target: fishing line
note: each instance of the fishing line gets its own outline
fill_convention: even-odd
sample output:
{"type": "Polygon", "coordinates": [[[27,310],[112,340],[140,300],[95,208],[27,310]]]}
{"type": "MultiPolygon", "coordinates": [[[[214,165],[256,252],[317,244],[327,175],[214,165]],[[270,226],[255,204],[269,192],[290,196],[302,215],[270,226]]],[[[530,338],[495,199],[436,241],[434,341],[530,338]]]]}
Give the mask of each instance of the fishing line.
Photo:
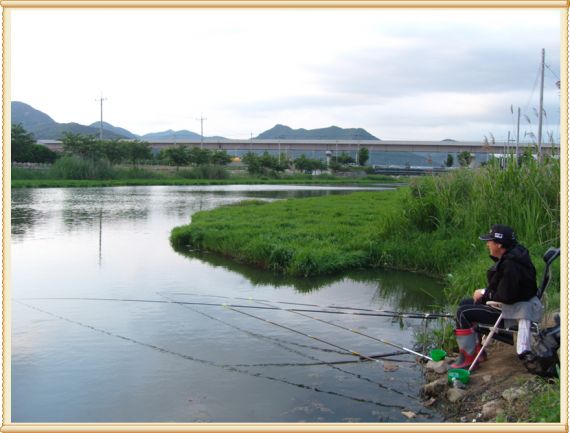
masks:
{"type": "MultiPolygon", "coordinates": [[[[356,364],[354,363],[368,362],[367,360],[353,359],[349,359],[351,360],[337,361],[325,362],[325,361],[310,363],[270,363],[248,364],[232,364],[232,366],[237,367],[282,367],[305,366],[335,365],[356,364]]],[[[404,351],[399,351],[395,352],[370,356],[376,359],[406,354],[404,351]]],[[[414,361],[399,359],[391,359],[390,362],[409,363],[415,363],[414,361]]]]}
{"type": "Polygon", "coordinates": [[[384,339],[378,338],[361,332],[355,329],[351,329],[335,323],[321,319],[289,309],[279,309],[282,311],[291,312],[295,314],[333,326],[365,337],[400,349],[431,361],[431,358],[418,352],[412,350],[402,346],[397,345],[384,339]]]}
{"type": "MultiPolygon", "coordinates": [[[[188,305],[184,305],[176,304],[187,309],[210,319],[224,324],[239,331],[260,339],[272,340],[275,344],[284,349],[291,352],[303,356],[307,356],[303,353],[283,345],[284,344],[289,344],[304,348],[315,350],[318,350],[330,353],[336,353],[344,355],[347,354],[343,351],[307,345],[280,339],[276,337],[272,337],[256,333],[239,327],[223,320],[200,311],[188,305]]],[[[162,297],[169,300],[174,304],[177,302],[162,294],[158,293],[162,297]]],[[[247,366],[246,364],[241,366],[247,366]]]]}
{"type": "MultiPolygon", "coordinates": [[[[378,313],[353,312],[341,311],[333,311],[306,309],[299,309],[289,309],[286,311],[292,311],[334,314],[379,317],[408,318],[415,318],[422,319],[431,317],[435,318],[440,316],[434,316],[430,313],[422,314],[378,313]]],[[[38,297],[36,298],[22,298],[25,300],[71,300],[94,301],[136,302],[155,303],[171,303],[168,301],[139,299],[117,298],[98,298],[76,297],[38,297]]],[[[172,301],[170,302],[185,305],[215,306],[267,310],[279,310],[279,307],[275,307],[247,305],[215,303],[180,301],[172,301]]]]}
{"type": "Polygon", "coordinates": [[[193,361],[205,365],[222,369],[227,371],[241,373],[249,376],[262,378],[282,383],[304,389],[327,394],[359,402],[367,403],[382,407],[401,409],[408,409],[405,406],[386,404],[380,402],[359,397],[355,397],[339,393],[340,392],[324,390],[317,387],[294,382],[281,378],[274,377],[258,373],[253,373],[249,371],[240,369],[230,365],[218,364],[212,361],[206,360],[183,354],[148,343],[147,343],[117,334],[68,318],[64,317],[37,307],[32,306],[19,300],[13,300],[17,303],[31,309],[48,315],[66,322],[112,337],[116,338],[160,352],[176,356],[186,360],[193,361]]]}
{"type": "MultiPolygon", "coordinates": [[[[338,306],[334,305],[324,306],[315,304],[280,301],[276,301],[272,300],[240,297],[233,297],[186,292],[165,292],[174,295],[180,295],[197,296],[217,298],[241,300],[261,302],[266,302],[290,305],[294,305],[312,307],[327,309],[349,310],[369,312],[388,313],[387,317],[402,317],[406,318],[431,319],[445,317],[452,318],[452,314],[440,313],[429,313],[407,312],[398,312],[391,310],[387,310],[364,308],[345,306],[338,306]]],[[[336,313],[332,311],[310,311],[313,312],[336,313]]],[[[164,292],[156,292],[159,293],[166,293],[164,292]]]]}
{"type": "MultiPolygon", "coordinates": [[[[327,365],[336,370],[353,376],[378,386],[384,389],[394,392],[412,399],[418,400],[416,399],[418,398],[389,387],[381,383],[356,373],[351,372],[337,367],[331,363],[323,361],[320,359],[311,355],[289,348],[283,346],[282,344],[273,342],[274,343],[288,351],[292,352],[304,357],[318,361],[318,364],[311,364],[314,365],[327,365]]],[[[245,330],[230,324],[222,320],[198,311],[186,305],[180,305],[183,307],[214,320],[225,324],[233,328],[254,336],[261,338],[266,338],[271,340],[271,338],[245,330]]],[[[261,366],[265,367],[271,365],[266,363],[261,365],[254,365],[257,366],[261,366]]],[[[373,360],[379,362],[376,358],[367,357],[368,360],[373,360]]],[[[251,364],[245,365],[241,364],[242,367],[255,366],[251,364]]],[[[229,308],[232,310],[241,313],[240,311],[229,308]]],[[[170,299],[163,295],[159,295],[168,299],[170,299]]],[[[249,315],[253,318],[258,316],[249,315]]],[[[262,317],[258,319],[265,321],[262,317]]],[[[292,366],[297,364],[288,364],[292,366]]],[[[286,366],[281,364],[278,366],[286,366]]],[[[323,339],[318,341],[324,341],[323,339]]]]}

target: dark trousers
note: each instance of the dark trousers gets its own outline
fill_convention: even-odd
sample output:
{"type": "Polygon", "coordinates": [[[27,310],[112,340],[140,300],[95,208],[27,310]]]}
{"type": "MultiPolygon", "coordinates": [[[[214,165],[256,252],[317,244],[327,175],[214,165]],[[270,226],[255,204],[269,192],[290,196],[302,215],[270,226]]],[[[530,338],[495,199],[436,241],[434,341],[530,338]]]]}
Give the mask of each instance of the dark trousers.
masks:
{"type": "Polygon", "coordinates": [[[464,298],[459,304],[456,315],[456,325],[458,329],[467,329],[472,327],[477,323],[489,325],[494,325],[501,313],[500,311],[484,304],[475,303],[472,298],[464,298]]]}

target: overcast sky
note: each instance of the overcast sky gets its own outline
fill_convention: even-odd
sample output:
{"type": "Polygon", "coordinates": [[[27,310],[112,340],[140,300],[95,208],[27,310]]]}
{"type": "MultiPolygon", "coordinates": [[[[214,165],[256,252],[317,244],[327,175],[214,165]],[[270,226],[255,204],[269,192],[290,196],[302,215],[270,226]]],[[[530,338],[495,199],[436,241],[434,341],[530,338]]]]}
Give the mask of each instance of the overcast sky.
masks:
{"type": "Polygon", "coordinates": [[[11,11],[11,100],[25,102],[51,116],[55,121],[88,124],[99,120],[100,108],[96,99],[104,95],[104,121],[138,134],[183,128],[200,133],[199,116],[204,116],[204,135],[243,138],[257,135],[278,123],[297,128],[315,129],[334,125],[345,128],[364,128],[378,138],[388,140],[438,140],[449,138],[480,141],[491,133],[499,140],[505,140],[510,129],[512,138],[516,130],[516,109],[522,107],[521,134],[538,131],[539,73],[541,49],[546,48],[546,62],[544,99],[547,123],[544,129],[560,137],[560,92],[555,84],[560,78],[561,10],[428,9],[412,10],[369,9],[267,10],[142,9],[112,10],[15,10],[11,11]]]}

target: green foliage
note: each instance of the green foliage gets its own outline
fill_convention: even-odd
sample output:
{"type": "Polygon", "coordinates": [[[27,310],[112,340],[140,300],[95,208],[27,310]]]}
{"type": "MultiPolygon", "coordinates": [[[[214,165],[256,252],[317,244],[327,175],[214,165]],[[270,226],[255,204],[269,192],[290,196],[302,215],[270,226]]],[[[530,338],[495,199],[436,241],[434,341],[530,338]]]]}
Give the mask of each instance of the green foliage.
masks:
{"type": "Polygon", "coordinates": [[[132,141],[121,142],[125,147],[125,154],[126,160],[130,162],[134,166],[135,166],[142,161],[152,159],[152,152],[150,144],[146,142],[142,142],[138,140],[132,141]]]}
{"type": "Polygon", "coordinates": [[[75,156],[64,156],[55,162],[50,171],[50,176],[54,178],[61,179],[86,180],[87,179],[111,179],[114,177],[114,173],[109,163],[105,160],[91,160],[75,156]]]}
{"type": "Polygon", "coordinates": [[[230,175],[228,171],[224,167],[219,165],[214,165],[207,164],[203,165],[200,165],[190,170],[184,170],[179,172],[178,174],[181,178],[190,179],[228,179],[230,175]]]}
{"type": "Polygon", "coordinates": [[[452,167],[454,162],[454,160],[453,155],[449,154],[448,154],[446,159],[445,162],[445,166],[448,167],[452,167]]]}
{"type": "Polygon", "coordinates": [[[207,149],[196,147],[194,147],[189,150],[189,160],[190,164],[196,165],[200,165],[209,163],[211,158],[211,152],[207,149]]]}
{"type": "Polygon", "coordinates": [[[530,422],[553,423],[557,423],[561,422],[560,411],[561,404],[560,397],[560,380],[558,379],[549,382],[543,381],[538,390],[533,393],[533,397],[530,404],[528,413],[530,422]]]}
{"type": "Polygon", "coordinates": [[[102,152],[107,158],[111,165],[121,164],[127,157],[127,149],[125,143],[118,140],[109,140],[101,142],[102,152]]]}
{"type": "Polygon", "coordinates": [[[178,145],[173,147],[169,147],[160,151],[159,158],[164,159],[168,162],[177,167],[189,165],[190,161],[190,155],[188,150],[186,146],[182,145],[178,145]]]}
{"type": "Polygon", "coordinates": [[[21,124],[11,124],[11,162],[18,162],[47,163],[53,163],[57,157],[56,153],[44,146],[36,144],[34,136],[26,131],[21,124]]]}
{"type": "Polygon", "coordinates": [[[214,165],[226,165],[230,163],[232,159],[232,157],[224,150],[215,150],[211,155],[209,162],[214,165]]]}
{"type": "Polygon", "coordinates": [[[360,166],[364,166],[369,159],[369,155],[370,156],[368,148],[364,147],[363,147],[359,149],[358,154],[358,161],[360,166]]]}
{"type": "Polygon", "coordinates": [[[25,130],[21,124],[11,124],[11,160],[14,162],[28,162],[28,153],[31,146],[35,144],[35,140],[33,134],[29,133],[25,130]]]}
{"type": "Polygon", "coordinates": [[[309,171],[311,172],[317,170],[326,170],[326,163],[320,160],[316,159],[311,159],[306,157],[304,153],[298,158],[293,161],[295,169],[302,171],[309,171]]]}
{"type": "Polygon", "coordinates": [[[459,164],[462,167],[469,167],[473,159],[473,157],[471,153],[467,151],[460,152],[457,157],[459,164]]]}
{"type": "Polygon", "coordinates": [[[338,163],[342,165],[352,164],[356,162],[355,161],[354,158],[349,155],[345,152],[343,151],[340,155],[331,157],[331,160],[338,163]]]}
{"type": "Polygon", "coordinates": [[[283,172],[288,167],[289,163],[288,159],[283,154],[279,157],[272,156],[268,152],[264,152],[262,155],[258,155],[253,152],[249,152],[242,157],[242,162],[247,165],[249,173],[253,175],[264,175],[276,177],[279,172],[283,172]]]}

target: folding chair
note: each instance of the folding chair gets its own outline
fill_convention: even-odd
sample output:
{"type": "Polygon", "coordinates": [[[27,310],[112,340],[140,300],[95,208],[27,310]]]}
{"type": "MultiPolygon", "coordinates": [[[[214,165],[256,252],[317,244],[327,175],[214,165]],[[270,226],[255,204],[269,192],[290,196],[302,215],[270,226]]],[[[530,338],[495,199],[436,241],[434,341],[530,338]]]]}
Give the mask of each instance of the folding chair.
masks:
{"type": "Polygon", "coordinates": [[[540,333],[539,324],[541,319],[543,307],[540,301],[551,279],[551,265],[560,255],[560,248],[550,247],[543,256],[543,259],[546,264],[541,284],[538,289],[535,297],[528,301],[518,303],[511,305],[491,301],[487,302],[487,305],[502,311],[494,325],[490,326],[486,325],[478,324],[475,331],[485,334],[488,334],[484,339],[480,350],[470,367],[469,372],[473,368],[481,355],[490,342],[492,338],[505,343],[514,345],[513,333],[517,333],[517,353],[520,354],[530,349],[531,335],[540,333]],[[522,318],[516,313],[520,310],[519,306],[529,311],[528,317],[522,318]],[[499,328],[500,323],[504,320],[506,326],[508,322],[516,322],[513,326],[503,328],[499,328]]]}

